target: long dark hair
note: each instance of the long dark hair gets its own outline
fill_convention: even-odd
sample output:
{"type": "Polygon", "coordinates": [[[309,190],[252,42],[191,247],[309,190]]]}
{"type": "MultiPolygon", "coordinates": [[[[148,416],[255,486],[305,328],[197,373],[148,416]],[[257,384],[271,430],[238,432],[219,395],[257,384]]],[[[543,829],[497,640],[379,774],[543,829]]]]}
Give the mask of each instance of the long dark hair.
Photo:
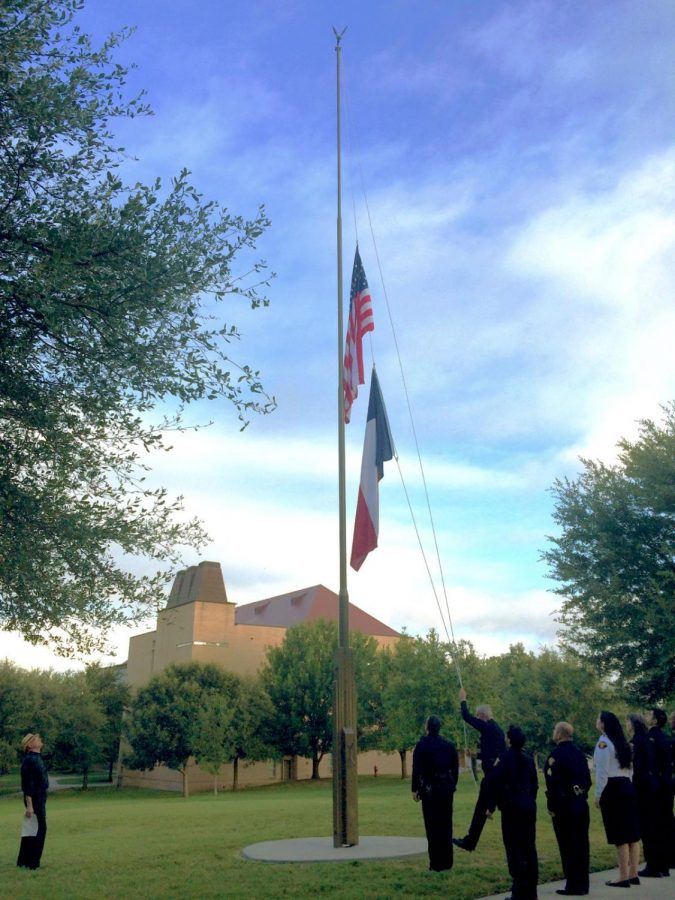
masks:
{"type": "Polygon", "coordinates": [[[627,741],[620,723],[616,715],[608,711],[601,711],[599,718],[603,724],[605,733],[614,746],[615,754],[621,768],[625,769],[631,765],[632,759],[632,752],[630,744],[627,741]]]}
{"type": "Polygon", "coordinates": [[[628,721],[630,721],[635,736],[646,736],[648,730],[643,716],[636,713],[630,713],[627,717],[628,721]]]}

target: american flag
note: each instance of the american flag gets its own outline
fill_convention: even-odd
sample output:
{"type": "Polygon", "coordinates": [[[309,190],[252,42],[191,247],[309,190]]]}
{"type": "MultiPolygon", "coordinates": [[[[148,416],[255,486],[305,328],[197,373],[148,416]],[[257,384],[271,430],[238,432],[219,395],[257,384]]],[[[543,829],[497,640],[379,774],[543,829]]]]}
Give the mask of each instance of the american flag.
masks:
{"type": "Polygon", "coordinates": [[[349,319],[343,368],[344,410],[345,423],[349,423],[352,405],[358,394],[358,384],[365,384],[362,341],[365,333],[374,330],[372,303],[357,244],[355,255],[351,282],[349,319]]]}

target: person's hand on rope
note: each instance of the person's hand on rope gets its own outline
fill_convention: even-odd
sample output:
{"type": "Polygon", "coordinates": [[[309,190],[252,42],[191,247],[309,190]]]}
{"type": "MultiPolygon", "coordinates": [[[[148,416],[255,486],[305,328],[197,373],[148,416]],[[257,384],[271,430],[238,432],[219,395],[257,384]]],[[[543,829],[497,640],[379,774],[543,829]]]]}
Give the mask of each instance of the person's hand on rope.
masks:
{"type": "Polygon", "coordinates": [[[460,701],[465,701],[467,697],[467,695],[466,691],[462,686],[459,691],[459,697],[460,701]]]}

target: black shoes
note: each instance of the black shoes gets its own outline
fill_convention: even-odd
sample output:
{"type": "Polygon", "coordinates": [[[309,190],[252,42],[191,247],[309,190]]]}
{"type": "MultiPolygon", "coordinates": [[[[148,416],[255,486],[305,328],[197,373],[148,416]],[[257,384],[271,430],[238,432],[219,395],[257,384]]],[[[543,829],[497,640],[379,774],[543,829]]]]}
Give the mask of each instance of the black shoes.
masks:
{"type": "Polygon", "coordinates": [[[640,885],[640,881],[639,877],[635,876],[637,877],[633,877],[629,878],[631,885],[640,885]]]}
{"type": "Polygon", "coordinates": [[[632,882],[628,879],[624,880],[618,881],[606,881],[605,883],[607,886],[621,888],[630,888],[632,882]]]}
{"type": "Polygon", "coordinates": [[[662,873],[656,870],[650,869],[647,865],[646,867],[639,871],[638,874],[639,876],[647,878],[662,878],[662,873]]]}
{"type": "Polygon", "coordinates": [[[453,838],[452,840],[454,845],[458,847],[467,851],[472,852],[475,848],[471,846],[466,843],[466,838],[453,838]]]}

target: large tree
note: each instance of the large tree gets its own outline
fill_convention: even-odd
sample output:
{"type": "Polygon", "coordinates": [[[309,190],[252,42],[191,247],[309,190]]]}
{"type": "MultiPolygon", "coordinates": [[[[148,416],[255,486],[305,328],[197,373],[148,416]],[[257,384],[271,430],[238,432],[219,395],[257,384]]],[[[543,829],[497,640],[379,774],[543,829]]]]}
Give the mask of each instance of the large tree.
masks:
{"type": "Polygon", "coordinates": [[[183,170],[166,188],[158,180],[150,185],[125,183],[123,169],[129,157],[112,136],[113,120],[148,113],[142,98],[125,97],[125,68],[114,62],[113,52],[127,32],[114,35],[99,49],[72,23],[82,0],[6,0],[0,13],[0,524],[0,626],[20,630],[29,641],[50,640],[65,652],[93,647],[98,631],[141,615],[159,598],[180,544],[199,546],[205,537],[199,523],[180,521],[180,502],[144,485],[143,454],[165,446],[166,430],[182,427],[184,406],[203,399],[231,401],[244,422],[248,411],[268,411],[274,404],[263,392],[257,372],[228,358],[228,345],[239,337],[235,325],[222,323],[217,303],[235,294],[254,307],[267,301],[259,293],[264,264],[249,257],[268,221],[261,207],[249,221],[202,199],[183,170]],[[133,556],[149,560],[143,576],[133,575],[143,567],[123,564],[133,556]]]}
{"type": "Polygon", "coordinates": [[[587,658],[601,674],[610,676],[634,699],[656,703],[675,695],[675,464],[675,402],[664,408],[663,422],[642,421],[636,441],[620,440],[618,460],[614,465],[583,459],[584,472],[575,480],[563,479],[555,482],[556,509],[554,518],[561,532],[551,540],[554,547],[543,554],[560,586],[555,591],[563,597],[560,616],[563,642],[587,658]]]}
{"type": "MultiPolygon", "coordinates": [[[[331,752],[333,740],[333,710],[334,656],[337,645],[337,623],[333,621],[315,620],[294,626],[288,630],[281,645],[268,650],[266,663],[261,672],[262,682],[274,708],[274,717],[271,723],[270,741],[279,754],[305,757],[312,760],[312,779],[319,779],[319,766],[325,754],[331,752]]],[[[375,638],[354,631],[349,637],[354,659],[354,670],[357,689],[357,718],[361,734],[373,724],[372,705],[374,686],[376,643],[375,638]]]]}
{"type": "Polygon", "coordinates": [[[85,671],[86,682],[103,716],[103,723],[100,734],[101,758],[108,768],[108,780],[112,783],[113,769],[118,759],[124,712],[130,701],[131,693],[118,667],[103,667],[98,664],[91,664],[85,671]]]}
{"type": "Polygon", "coordinates": [[[151,770],[160,764],[179,771],[182,777],[184,797],[189,795],[188,764],[191,757],[206,763],[206,768],[215,774],[223,763],[236,755],[237,739],[235,716],[239,709],[243,694],[241,678],[212,663],[192,662],[171,664],[139,690],[131,705],[123,730],[132,750],[124,760],[129,768],[151,770]]]}
{"type": "Polygon", "coordinates": [[[87,790],[90,770],[97,764],[106,761],[104,753],[106,718],[102,707],[85,672],[71,672],[53,674],[50,692],[55,699],[52,731],[44,735],[51,767],[62,770],[72,770],[82,775],[82,789],[87,790]]]}
{"type": "Polygon", "coordinates": [[[443,721],[443,733],[447,738],[455,737],[452,718],[457,709],[456,692],[453,688],[455,677],[448,655],[448,646],[441,642],[433,628],[426,637],[412,637],[405,634],[392,649],[384,650],[379,661],[382,686],[382,730],[379,745],[384,750],[398,752],[401,760],[401,778],[407,777],[407,751],[411,750],[424,733],[425,720],[431,715],[438,715],[443,721]]]}

